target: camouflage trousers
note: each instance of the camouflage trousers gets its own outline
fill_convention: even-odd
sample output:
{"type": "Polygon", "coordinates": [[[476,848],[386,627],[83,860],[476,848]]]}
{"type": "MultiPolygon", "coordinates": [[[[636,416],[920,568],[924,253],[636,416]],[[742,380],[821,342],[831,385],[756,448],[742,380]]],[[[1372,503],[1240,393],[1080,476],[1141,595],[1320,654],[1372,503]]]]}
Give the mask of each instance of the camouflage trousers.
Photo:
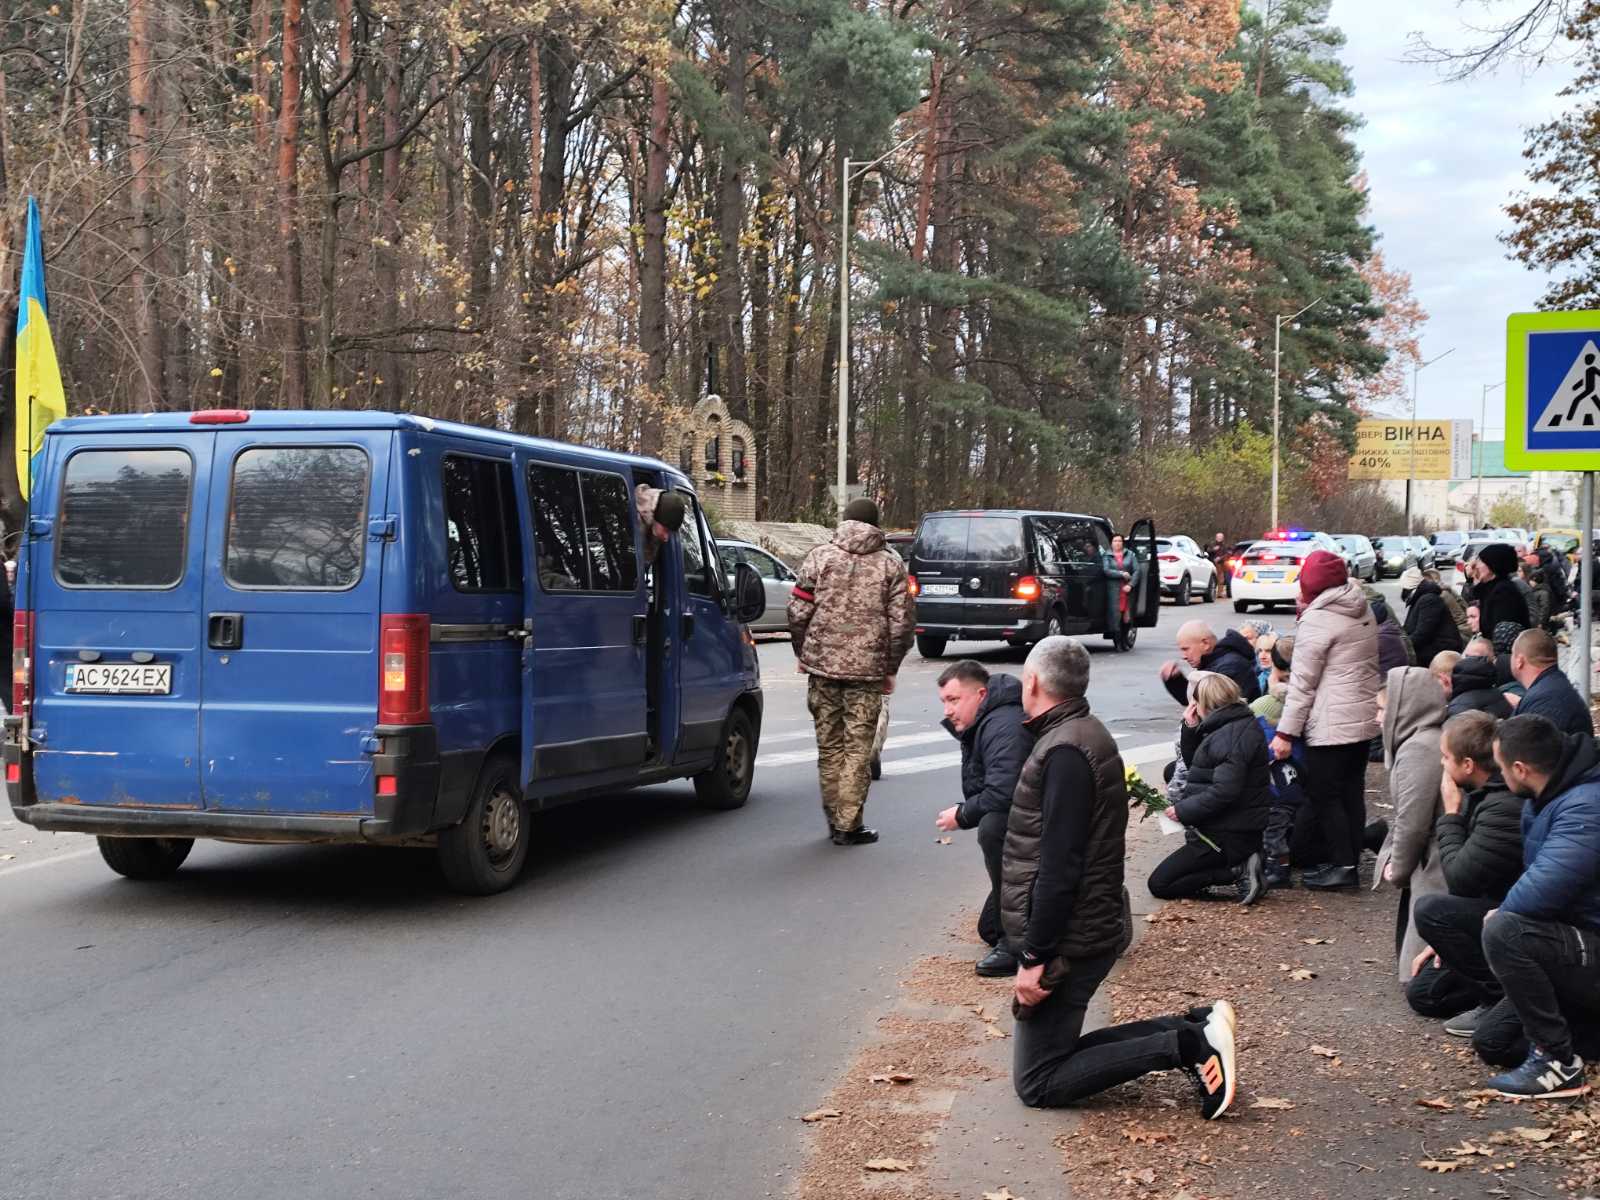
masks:
{"type": "Polygon", "coordinates": [[[832,829],[851,830],[862,827],[862,814],[871,780],[871,762],[884,697],[881,683],[858,683],[835,681],[812,676],[809,680],[808,707],[814,719],[817,745],[819,781],[823,808],[832,829]]]}

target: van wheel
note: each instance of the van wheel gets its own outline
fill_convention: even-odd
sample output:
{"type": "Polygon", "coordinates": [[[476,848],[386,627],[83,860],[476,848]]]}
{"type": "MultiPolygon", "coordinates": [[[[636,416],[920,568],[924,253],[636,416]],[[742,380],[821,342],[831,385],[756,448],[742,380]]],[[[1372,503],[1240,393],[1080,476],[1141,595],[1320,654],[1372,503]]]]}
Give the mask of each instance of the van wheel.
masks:
{"type": "Polygon", "coordinates": [[[516,880],[528,857],[531,835],[531,812],[519,786],[517,762],[508,757],[495,757],[486,762],[462,822],[439,832],[437,852],[440,866],[450,888],[467,894],[488,895],[504,890],[516,880]]]}
{"type": "Polygon", "coordinates": [[[1175,602],[1179,605],[1189,606],[1192,598],[1192,589],[1191,578],[1185,574],[1181,579],[1175,594],[1175,602]]]}
{"type": "Polygon", "coordinates": [[[1133,650],[1137,640],[1138,630],[1136,626],[1129,625],[1122,629],[1114,644],[1121,652],[1128,652],[1133,650]]]}
{"type": "Polygon", "coordinates": [[[1052,611],[1047,619],[1045,637],[1064,636],[1064,623],[1059,611],[1052,611]]]}
{"type": "Polygon", "coordinates": [[[97,836],[99,850],[105,862],[116,872],[128,878],[138,880],[154,880],[168,878],[176,872],[188,856],[193,846],[193,838],[115,837],[97,836]]]}
{"type": "Polygon", "coordinates": [[[928,635],[918,635],[916,639],[917,648],[921,657],[929,659],[938,659],[944,654],[948,640],[943,637],[928,635]]]}
{"type": "Polygon", "coordinates": [[[730,714],[716,759],[711,769],[693,777],[697,797],[702,805],[719,810],[730,810],[742,807],[748,799],[753,781],[756,743],[753,725],[744,709],[736,709],[730,714]]]}

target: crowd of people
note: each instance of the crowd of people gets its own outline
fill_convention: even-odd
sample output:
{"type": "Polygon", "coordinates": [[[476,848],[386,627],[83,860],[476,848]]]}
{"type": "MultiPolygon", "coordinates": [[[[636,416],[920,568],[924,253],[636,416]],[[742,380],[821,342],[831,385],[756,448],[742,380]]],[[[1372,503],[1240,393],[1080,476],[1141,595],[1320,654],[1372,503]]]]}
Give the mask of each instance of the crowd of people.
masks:
{"type": "MultiPolygon", "coordinates": [[[[1600,1056],[1600,753],[1588,707],[1559,667],[1551,625],[1565,602],[1527,603],[1525,566],[1510,546],[1488,546],[1473,564],[1472,587],[1459,597],[1430,571],[1402,578],[1403,621],[1334,554],[1316,550],[1300,567],[1298,617],[1290,635],[1254,621],[1220,635],[1198,620],[1177,630],[1178,658],[1159,669],[1162,688],[1184,708],[1166,775],[1165,814],[1185,838],[1149,875],[1148,890],[1160,899],[1213,895],[1230,885],[1246,906],[1295,883],[1322,893],[1357,888],[1363,851],[1375,852],[1373,887],[1396,890],[1395,970],[1407,1001],[1500,1070],[1488,1085],[1511,1097],[1563,1097],[1587,1092],[1585,1060],[1600,1056]],[[1386,766],[1392,821],[1367,821],[1367,770],[1374,759],[1386,766]]],[[[1229,1001],[1083,1033],[1086,1007],[1133,936],[1124,872],[1130,777],[1113,738],[1088,705],[1090,656],[1074,639],[1048,636],[1031,650],[1019,679],[964,659],[938,676],[945,727],[962,746],[961,801],[937,813],[940,830],[974,830],[991,884],[977,926],[987,949],[974,966],[979,975],[1014,978],[1015,1088],[1028,1106],[1062,1106],[1153,1071],[1181,1068],[1193,1078],[1205,1118],[1226,1112],[1237,1089],[1236,1014],[1229,1001]]],[[[874,734],[914,623],[902,565],[883,545],[875,510],[854,504],[833,543],[806,560],[790,608],[797,652],[810,679],[829,832],[840,845],[876,840],[860,823],[874,734]]]]}

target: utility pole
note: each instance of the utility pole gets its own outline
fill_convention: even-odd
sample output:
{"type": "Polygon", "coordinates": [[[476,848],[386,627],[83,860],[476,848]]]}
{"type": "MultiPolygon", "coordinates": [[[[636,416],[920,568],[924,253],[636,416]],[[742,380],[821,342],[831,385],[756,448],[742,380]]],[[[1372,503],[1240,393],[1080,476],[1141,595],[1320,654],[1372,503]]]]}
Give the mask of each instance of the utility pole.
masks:
{"type": "Polygon", "coordinates": [[[1487,383],[1482,386],[1477,463],[1477,492],[1474,521],[1475,528],[1484,528],[1483,507],[1484,460],[1487,426],[1486,422],[1487,404],[1487,396],[1494,390],[1504,386],[1503,382],[1487,383]]]}
{"type": "Polygon", "coordinates": [[[1414,533],[1413,515],[1413,494],[1416,481],[1415,462],[1416,431],[1418,398],[1418,378],[1420,371],[1454,352],[1453,347],[1431,359],[1414,365],[1413,374],[1413,398],[1411,418],[1411,446],[1408,479],[1406,493],[1406,521],[1407,537],[1414,533]]]}
{"type": "Polygon", "coordinates": [[[1279,524],[1280,433],[1280,379],[1281,357],[1281,329],[1286,322],[1291,323],[1322,301],[1320,297],[1288,317],[1275,316],[1273,398],[1271,496],[1271,529],[1276,530],[1279,524]]]}

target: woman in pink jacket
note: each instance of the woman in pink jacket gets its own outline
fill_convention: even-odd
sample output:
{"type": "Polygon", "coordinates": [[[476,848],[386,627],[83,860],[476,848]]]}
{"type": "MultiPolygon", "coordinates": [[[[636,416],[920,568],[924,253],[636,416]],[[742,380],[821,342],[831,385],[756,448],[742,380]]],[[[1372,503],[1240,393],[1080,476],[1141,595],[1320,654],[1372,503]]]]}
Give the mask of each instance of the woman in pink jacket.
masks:
{"type": "Polygon", "coordinates": [[[1379,689],[1377,623],[1359,584],[1351,581],[1342,558],[1321,549],[1308,556],[1301,569],[1299,615],[1288,692],[1271,750],[1274,759],[1288,756],[1296,740],[1304,743],[1304,778],[1327,864],[1305,874],[1302,881],[1311,889],[1355,888],[1365,821],[1365,782],[1369,744],[1378,732],[1376,696],[1379,689]]]}

